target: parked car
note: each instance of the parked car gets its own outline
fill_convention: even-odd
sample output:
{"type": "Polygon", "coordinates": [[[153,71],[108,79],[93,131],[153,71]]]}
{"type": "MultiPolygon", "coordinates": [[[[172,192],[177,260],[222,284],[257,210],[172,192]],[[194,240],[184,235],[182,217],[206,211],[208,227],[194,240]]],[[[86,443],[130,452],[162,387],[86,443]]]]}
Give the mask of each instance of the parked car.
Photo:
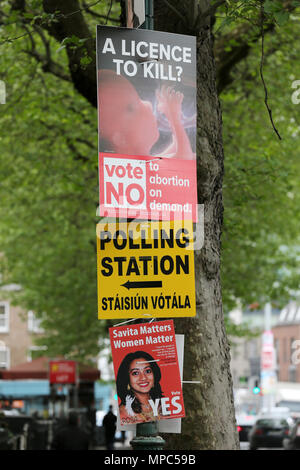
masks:
{"type": "Polygon", "coordinates": [[[258,418],[249,434],[250,450],[256,450],[257,448],[264,447],[270,448],[271,447],[276,447],[278,448],[283,447],[283,440],[289,435],[290,425],[286,418],[269,416],[271,417],[265,416],[261,418],[258,418]]]}
{"type": "Polygon", "coordinates": [[[236,416],[237,430],[238,430],[239,438],[240,442],[248,442],[249,433],[255,423],[256,417],[255,415],[254,415],[241,414],[236,416]]]}
{"type": "Polygon", "coordinates": [[[249,433],[252,427],[250,426],[245,426],[237,425],[237,429],[239,437],[239,441],[242,442],[248,442],[249,433]]]}
{"type": "Polygon", "coordinates": [[[290,429],[289,435],[283,440],[283,445],[286,450],[300,450],[300,419],[297,419],[295,423],[290,429]]]}

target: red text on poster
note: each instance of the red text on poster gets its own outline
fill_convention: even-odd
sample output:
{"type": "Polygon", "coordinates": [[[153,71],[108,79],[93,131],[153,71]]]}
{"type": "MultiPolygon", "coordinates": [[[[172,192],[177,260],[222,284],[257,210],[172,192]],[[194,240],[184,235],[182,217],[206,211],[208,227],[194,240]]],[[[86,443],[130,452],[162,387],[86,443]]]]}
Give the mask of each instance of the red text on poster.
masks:
{"type": "Polygon", "coordinates": [[[184,161],[180,160],[160,159],[142,156],[130,156],[115,154],[107,154],[99,153],[99,160],[100,214],[100,216],[134,218],[153,220],[192,220],[197,223],[197,191],[196,160],[184,161]]]}

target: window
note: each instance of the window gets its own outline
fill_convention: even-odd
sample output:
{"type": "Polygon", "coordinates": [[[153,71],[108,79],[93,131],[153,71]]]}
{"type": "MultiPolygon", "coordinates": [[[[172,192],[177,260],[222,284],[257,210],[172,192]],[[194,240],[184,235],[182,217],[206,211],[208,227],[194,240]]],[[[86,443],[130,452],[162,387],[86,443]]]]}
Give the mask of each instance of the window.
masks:
{"type": "Polygon", "coordinates": [[[294,338],[290,338],[290,352],[289,350],[290,356],[290,361],[292,364],[292,356],[294,351],[293,346],[293,344],[295,340],[294,338]]]}
{"type": "Polygon", "coordinates": [[[289,383],[290,382],[294,382],[295,384],[296,380],[296,367],[292,365],[292,366],[289,367],[288,376],[289,383]]]}
{"type": "Polygon", "coordinates": [[[9,303],[7,302],[0,302],[0,333],[5,333],[9,331],[9,303]]]}
{"type": "Polygon", "coordinates": [[[276,356],[277,364],[279,364],[280,360],[279,342],[279,339],[275,339],[275,348],[276,356]]]}
{"type": "Polygon", "coordinates": [[[244,345],[244,359],[248,359],[248,351],[249,347],[248,346],[248,342],[245,342],[244,345]]]}
{"type": "Polygon", "coordinates": [[[257,348],[258,344],[257,346],[257,342],[256,340],[253,340],[249,341],[249,356],[252,357],[252,358],[257,356],[258,354],[257,348]]]}
{"type": "Polygon", "coordinates": [[[282,343],[283,355],[283,361],[284,363],[287,362],[287,341],[285,337],[282,341],[283,345],[282,343]]]}
{"type": "Polygon", "coordinates": [[[44,330],[41,326],[41,319],[37,318],[36,317],[33,311],[28,311],[28,331],[35,333],[43,333],[44,331],[44,330]]]}
{"type": "Polygon", "coordinates": [[[264,427],[276,429],[283,427],[288,427],[288,423],[287,420],[278,418],[272,418],[270,419],[265,419],[257,420],[256,422],[256,426],[259,427],[264,427]]]}
{"type": "Polygon", "coordinates": [[[27,361],[30,362],[33,360],[37,359],[39,357],[43,356],[43,352],[42,354],[41,351],[46,351],[48,347],[44,346],[31,346],[28,351],[27,356],[27,361]]]}
{"type": "Polygon", "coordinates": [[[4,343],[0,342],[0,370],[3,369],[8,369],[10,366],[10,352],[8,348],[6,347],[4,343]]]}

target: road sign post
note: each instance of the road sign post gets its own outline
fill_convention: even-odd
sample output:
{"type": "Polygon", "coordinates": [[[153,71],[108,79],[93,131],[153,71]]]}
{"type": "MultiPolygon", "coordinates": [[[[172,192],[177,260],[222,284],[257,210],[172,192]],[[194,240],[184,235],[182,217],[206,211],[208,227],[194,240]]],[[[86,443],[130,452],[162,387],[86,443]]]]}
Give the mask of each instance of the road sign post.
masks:
{"type": "Polygon", "coordinates": [[[195,316],[196,307],[195,302],[195,285],[193,235],[193,225],[191,221],[184,221],[156,222],[150,221],[144,222],[136,221],[129,224],[121,222],[104,224],[100,222],[97,227],[98,297],[98,319],[180,317],[195,316]]]}
{"type": "Polygon", "coordinates": [[[165,446],[165,442],[163,438],[158,435],[157,424],[154,422],[147,423],[141,423],[137,425],[136,432],[136,436],[132,439],[130,443],[134,451],[135,450],[163,450],[165,446]]]}
{"type": "MultiPolygon", "coordinates": [[[[194,236],[193,223],[197,223],[196,112],[196,37],[153,31],[153,0],[126,0],[127,28],[97,27],[97,65],[99,120],[99,214],[102,218],[97,228],[98,319],[119,319],[136,318],[143,325],[146,319],[196,316],[194,249],[194,236]]],[[[136,437],[130,442],[134,450],[163,450],[165,442],[158,434],[156,421],[142,422],[142,418],[136,418],[136,437]]],[[[170,352],[170,345],[159,345],[160,354],[167,356],[170,352]]],[[[151,406],[158,401],[164,406],[168,397],[154,398],[148,400],[151,406]]],[[[181,392],[178,385],[170,402],[173,406],[181,392]]],[[[142,407],[131,404],[136,415],[140,414],[142,407]]],[[[176,413],[171,407],[161,414],[176,413]]],[[[126,337],[125,346],[132,342],[126,337]]],[[[134,389],[128,388],[125,397],[134,389]]],[[[140,386],[148,387],[146,382],[140,386]]]]}

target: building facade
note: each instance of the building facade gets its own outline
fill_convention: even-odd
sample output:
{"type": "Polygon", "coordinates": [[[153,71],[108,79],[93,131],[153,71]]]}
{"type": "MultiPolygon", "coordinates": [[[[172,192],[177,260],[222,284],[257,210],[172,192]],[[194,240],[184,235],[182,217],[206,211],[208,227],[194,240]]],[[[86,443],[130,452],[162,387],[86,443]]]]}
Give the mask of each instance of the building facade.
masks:
{"type": "Polygon", "coordinates": [[[43,332],[40,326],[40,321],[37,319],[32,311],[25,311],[19,307],[13,305],[5,291],[1,289],[0,294],[0,369],[9,369],[19,364],[30,360],[35,357],[35,352],[43,348],[35,346],[34,341],[38,336],[42,336],[43,332]]]}
{"type": "MultiPolygon", "coordinates": [[[[11,405],[16,406],[24,413],[29,415],[35,412],[41,414],[46,408],[48,411],[52,393],[46,371],[43,377],[37,377],[35,369],[31,379],[28,371],[26,378],[20,377],[16,374],[9,378],[5,376],[19,367],[29,371],[37,360],[37,356],[47,356],[47,347],[35,346],[35,339],[43,337],[44,331],[40,325],[40,320],[36,318],[33,311],[28,311],[13,305],[9,298],[10,291],[17,290],[18,286],[12,285],[0,290],[0,409],[6,404],[8,398],[11,405]]],[[[93,369],[88,376],[86,371],[80,373],[78,396],[80,406],[87,407],[94,403],[97,410],[108,410],[109,405],[114,402],[115,387],[109,382],[105,384],[97,382],[97,373],[101,367],[93,369]]],[[[61,399],[55,403],[56,414],[69,405],[68,399],[70,395],[68,387],[63,387],[56,397],[61,399]]]]}
{"type": "MultiPolygon", "coordinates": [[[[235,389],[242,387],[252,389],[256,381],[260,379],[261,365],[262,334],[265,329],[265,320],[264,311],[256,308],[243,310],[240,307],[230,313],[231,320],[235,325],[240,326],[247,327],[249,331],[253,333],[252,337],[247,336],[230,338],[231,344],[231,370],[233,381],[233,385],[235,389]]],[[[278,310],[272,309],[271,324],[272,326],[277,324],[280,312],[278,310]]]]}
{"type": "Polygon", "coordinates": [[[300,383],[300,305],[296,302],[290,302],[281,312],[278,323],[272,329],[274,336],[274,343],[276,351],[277,363],[277,377],[279,382],[289,382],[300,383]]]}

